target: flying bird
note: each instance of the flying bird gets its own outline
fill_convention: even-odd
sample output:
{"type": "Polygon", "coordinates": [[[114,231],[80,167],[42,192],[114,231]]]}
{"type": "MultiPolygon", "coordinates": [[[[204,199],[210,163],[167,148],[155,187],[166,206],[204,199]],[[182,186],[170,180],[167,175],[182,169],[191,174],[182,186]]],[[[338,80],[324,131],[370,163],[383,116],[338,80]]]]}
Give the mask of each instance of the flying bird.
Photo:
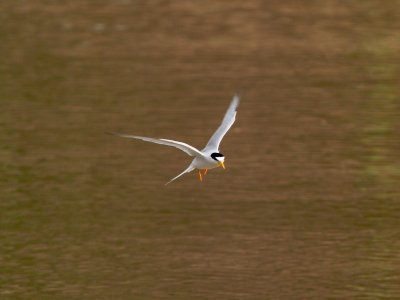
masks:
{"type": "Polygon", "coordinates": [[[181,150],[194,158],[189,166],[181,173],[165,184],[167,185],[181,176],[194,170],[197,169],[198,171],[199,180],[202,181],[208,170],[219,167],[225,168],[224,162],[226,157],[219,151],[220,144],[223,138],[235,121],[237,110],[240,101],[240,97],[237,93],[232,100],[219,127],[211,137],[206,146],[201,151],[190,145],[182,142],[166,139],[151,138],[147,137],[133,135],[114,133],[110,133],[118,136],[126,138],[139,139],[148,142],[170,146],[177,148],[181,150]],[[203,171],[203,174],[200,172],[203,171]]]}

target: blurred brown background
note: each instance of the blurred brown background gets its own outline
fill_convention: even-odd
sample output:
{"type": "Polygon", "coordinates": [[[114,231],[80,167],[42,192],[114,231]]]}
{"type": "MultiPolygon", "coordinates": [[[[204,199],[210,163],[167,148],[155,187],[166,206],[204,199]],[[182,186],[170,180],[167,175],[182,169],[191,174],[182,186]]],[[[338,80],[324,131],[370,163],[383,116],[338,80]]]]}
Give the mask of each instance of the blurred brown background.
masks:
{"type": "Polygon", "coordinates": [[[0,299],[394,299],[400,295],[400,220],[400,163],[399,122],[400,35],[399,2],[390,0],[328,1],[162,1],[107,0],[91,1],[20,0],[0,2],[0,299]],[[104,134],[111,131],[180,140],[201,148],[218,126],[231,98],[237,90],[243,95],[236,124],[224,139],[221,150],[226,156],[227,170],[211,170],[202,184],[192,172],[165,188],[164,183],[182,171],[190,163],[190,157],[173,148],[120,139],[104,134]]]}

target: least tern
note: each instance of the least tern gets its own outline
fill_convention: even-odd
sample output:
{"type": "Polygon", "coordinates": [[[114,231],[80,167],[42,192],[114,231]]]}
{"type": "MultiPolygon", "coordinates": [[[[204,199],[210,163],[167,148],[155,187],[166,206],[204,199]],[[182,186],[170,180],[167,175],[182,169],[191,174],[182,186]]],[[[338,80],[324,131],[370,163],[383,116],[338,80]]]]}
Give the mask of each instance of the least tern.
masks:
{"type": "Polygon", "coordinates": [[[226,112],[221,124],[212,136],[205,147],[201,151],[190,145],[182,142],[166,139],[151,138],[147,137],[125,134],[111,133],[115,135],[126,138],[139,139],[148,142],[170,146],[177,148],[181,150],[194,158],[188,168],[165,184],[167,185],[181,176],[194,170],[197,169],[198,171],[199,180],[202,181],[208,170],[218,167],[225,168],[224,162],[226,157],[219,151],[219,146],[223,138],[235,121],[238,106],[240,101],[240,97],[237,93],[233,98],[227,111],[226,112]],[[203,174],[200,172],[203,171],[203,174]]]}

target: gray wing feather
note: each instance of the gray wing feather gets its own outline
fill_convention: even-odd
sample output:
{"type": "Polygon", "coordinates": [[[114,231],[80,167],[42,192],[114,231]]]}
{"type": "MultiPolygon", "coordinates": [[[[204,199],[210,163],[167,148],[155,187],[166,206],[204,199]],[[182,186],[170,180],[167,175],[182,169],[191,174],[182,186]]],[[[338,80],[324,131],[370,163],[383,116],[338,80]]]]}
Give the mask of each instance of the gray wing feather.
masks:
{"type": "Polygon", "coordinates": [[[148,142],[170,146],[177,148],[191,156],[203,156],[203,155],[199,150],[194,147],[182,142],[172,140],[152,138],[139,136],[129,135],[125,134],[111,133],[111,134],[126,138],[139,139],[148,142]]]}
{"type": "Polygon", "coordinates": [[[233,98],[227,111],[220,126],[212,136],[203,150],[204,151],[212,149],[214,151],[218,151],[219,146],[223,138],[235,121],[236,116],[237,112],[237,108],[239,104],[240,100],[240,97],[237,93],[233,98]]]}

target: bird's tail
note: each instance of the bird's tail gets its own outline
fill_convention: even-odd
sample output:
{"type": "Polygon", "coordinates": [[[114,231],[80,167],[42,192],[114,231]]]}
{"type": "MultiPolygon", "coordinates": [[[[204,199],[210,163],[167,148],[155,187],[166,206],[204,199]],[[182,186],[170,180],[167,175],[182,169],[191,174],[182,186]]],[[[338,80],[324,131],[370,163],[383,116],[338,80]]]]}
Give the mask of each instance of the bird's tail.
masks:
{"type": "Polygon", "coordinates": [[[195,169],[191,164],[188,168],[178,175],[170,180],[170,181],[165,184],[166,185],[167,185],[178,178],[186,173],[188,173],[194,170],[195,169]]]}

